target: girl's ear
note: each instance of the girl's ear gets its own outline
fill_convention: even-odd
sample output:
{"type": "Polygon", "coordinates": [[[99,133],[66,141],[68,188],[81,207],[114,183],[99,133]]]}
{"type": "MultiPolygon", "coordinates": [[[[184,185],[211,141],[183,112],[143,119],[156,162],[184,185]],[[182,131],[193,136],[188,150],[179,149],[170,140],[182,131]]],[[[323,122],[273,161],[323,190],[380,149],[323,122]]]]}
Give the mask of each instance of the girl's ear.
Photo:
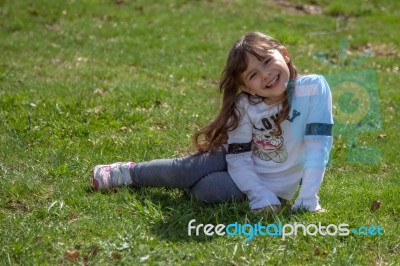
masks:
{"type": "Polygon", "coordinates": [[[280,46],[282,47],[278,48],[279,51],[282,55],[284,59],[287,64],[290,63],[291,59],[288,51],[284,46],[280,46]]]}

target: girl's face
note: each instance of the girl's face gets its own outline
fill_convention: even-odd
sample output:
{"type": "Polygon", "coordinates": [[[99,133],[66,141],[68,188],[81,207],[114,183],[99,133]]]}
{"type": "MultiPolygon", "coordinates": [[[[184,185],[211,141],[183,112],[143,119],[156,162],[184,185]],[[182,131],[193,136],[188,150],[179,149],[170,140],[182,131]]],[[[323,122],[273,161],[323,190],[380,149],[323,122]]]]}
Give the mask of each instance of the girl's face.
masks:
{"type": "Polygon", "coordinates": [[[290,76],[290,72],[287,64],[291,61],[289,55],[285,48],[270,50],[262,61],[261,61],[256,57],[253,54],[247,53],[248,66],[246,70],[241,74],[241,78],[244,84],[241,88],[241,90],[253,95],[264,97],[264,101],[268,104],[273,104],[282,101],[284,98],[284,93],[286,89],[287,82],[290,76]]]}

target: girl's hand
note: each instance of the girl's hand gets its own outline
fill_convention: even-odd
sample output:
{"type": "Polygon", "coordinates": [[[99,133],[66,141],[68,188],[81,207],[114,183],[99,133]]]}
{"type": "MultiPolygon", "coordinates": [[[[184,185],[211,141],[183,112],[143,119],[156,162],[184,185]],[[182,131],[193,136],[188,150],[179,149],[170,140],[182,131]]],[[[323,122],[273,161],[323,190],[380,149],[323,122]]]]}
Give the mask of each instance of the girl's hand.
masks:
{"type": "Polygon", "coordinates": [[[265,212],[269,212],[271,211],[275,213],[279,213],[281,210],[281,205],[271,205],[258,209],[253,210],[254,212],[259,213],[265,212]]]}

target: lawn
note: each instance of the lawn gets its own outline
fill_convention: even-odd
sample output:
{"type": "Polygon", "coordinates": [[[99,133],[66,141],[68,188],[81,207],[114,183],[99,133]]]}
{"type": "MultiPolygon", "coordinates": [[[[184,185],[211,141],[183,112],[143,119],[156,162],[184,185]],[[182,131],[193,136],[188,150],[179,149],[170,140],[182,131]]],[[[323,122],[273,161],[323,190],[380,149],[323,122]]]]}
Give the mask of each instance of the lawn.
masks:
{"type": "Polygon", "coordinates": [[[0,0],[0,265],[106,264],[195,265],[310,265],[400,265],[400,196],[398,123],[400,106],[399,83],[400,35],[399,31],[400,1],[329,1],[325,0],[261,1],[229,0],[217,1],[173,0],[169,1],[87,0],[46,1],[0,0]],[[248,31],[260,31],[275,37],[287,46],[300,73],[317,73],[326,76],[334,96],[335,127],[334,145],[329,166],[320,192],[321,203],[328,211],[324,213],[292,213],[289,207],[273,218],[250,212],[247,202],[236,202],[215,205],[188,200],[180,190],[164,188],[123,188],[107,193],[91,191],[91,173],[93,165],[121,161],[138,161],[183,156],[193,151],[190,135],[217,114],[221,98],[216,87],[232,42],[248,31]],[[348,224],[349,229],[374,226],[383,228],[383,235],[350,234],[345,236],[305,236],[301,234],[284,238],[258,235],[249,241],[243,236],[188,236],[188,224],[193,218],[197,224],[263,223],[348,224]],[[358,92],[353,94],[343,82],[351,83],[358,92]],[[358,109],[366,112],[355,118],[358,109]]]}

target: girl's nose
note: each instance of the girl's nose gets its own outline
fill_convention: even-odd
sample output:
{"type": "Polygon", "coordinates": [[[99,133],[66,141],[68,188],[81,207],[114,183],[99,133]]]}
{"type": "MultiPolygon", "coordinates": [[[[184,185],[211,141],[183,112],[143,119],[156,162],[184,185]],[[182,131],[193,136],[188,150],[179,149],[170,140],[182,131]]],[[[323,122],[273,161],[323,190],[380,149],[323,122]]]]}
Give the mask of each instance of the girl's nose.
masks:
{"type": "Polygon", "coordinates": [[[264,70],[262,74],[263,75],[263,79],[265,79],[269,78],[269,77],[271,74],[271,72],[267,70],[264,70]]]}

